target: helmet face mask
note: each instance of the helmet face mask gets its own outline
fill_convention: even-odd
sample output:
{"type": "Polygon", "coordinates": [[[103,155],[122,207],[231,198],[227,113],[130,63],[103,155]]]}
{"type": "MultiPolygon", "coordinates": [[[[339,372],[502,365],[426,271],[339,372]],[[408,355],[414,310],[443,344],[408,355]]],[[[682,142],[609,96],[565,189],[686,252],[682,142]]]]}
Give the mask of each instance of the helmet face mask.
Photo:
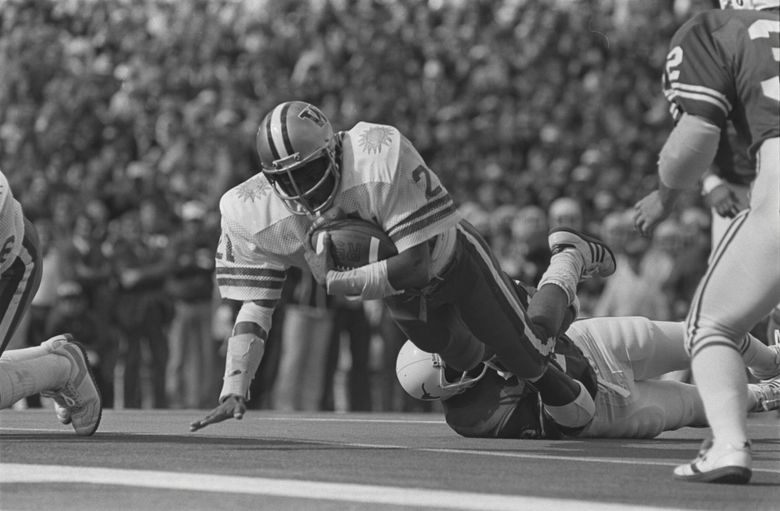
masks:
{"type": "Polygon", "coordinates": [[[257,149],[263,173],[272,185],[274,192],[294,214],[316,214],[329,208],[333,201],[340,181],[340,174],[335,156],[336,138],[330,123],[321,111],[312,105],[299,101],[291,101],[279,105],[266,115],[259,127],[256,139],[257,149]]]}
{"type": "Polygon", "coordinates": [[[300,163],[282,168],[278,170],[263,170],[277,195],[294,214],[315,214],[328,208],[335,197],[335,193],[339,180],[335,160],[329,152],[300,163]]]}
{"type": "Polygon", "coordinates": [[[399,351],[396,364],[396,374],[401,385],[408,394],[416,399],[428,401],[448,399],[463,392],[474,385],[483,378],[489,367],[484,364],[480,373],[473,377],[463,373],[454,381],[448,381],[445,372],[445,366],[438,354],[426,352],[416,347],[412,342],[407,340],[399,351]]]}

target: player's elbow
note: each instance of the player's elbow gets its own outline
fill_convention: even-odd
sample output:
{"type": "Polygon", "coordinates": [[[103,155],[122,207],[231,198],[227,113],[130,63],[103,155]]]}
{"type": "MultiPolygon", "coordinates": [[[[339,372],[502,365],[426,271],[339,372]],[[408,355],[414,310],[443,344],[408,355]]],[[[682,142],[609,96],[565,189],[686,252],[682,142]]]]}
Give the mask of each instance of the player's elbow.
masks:
{"type": "Polygon", "coordinates": [[[716,126],[700,117],[686,114],[680,120],[671,133],[661,151],[659,158],[659,179],[666,186],[673,189],[690,189],[696,187],[699,179],[709,167],[715,157],[720,137],[720,129],[716,126]]]}

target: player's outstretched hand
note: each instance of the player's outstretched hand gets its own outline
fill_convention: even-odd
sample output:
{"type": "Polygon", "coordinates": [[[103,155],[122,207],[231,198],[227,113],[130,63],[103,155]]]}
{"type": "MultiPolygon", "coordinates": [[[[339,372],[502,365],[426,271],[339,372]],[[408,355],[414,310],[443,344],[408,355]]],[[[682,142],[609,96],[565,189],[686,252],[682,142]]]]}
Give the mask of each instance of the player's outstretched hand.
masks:
{"type": "Polygon", "coordinates": [[[220,422],[230,418],[241,419],[246,411],[246,404],[244,399],[239,396],[231,396],[226,399],[210,412],[202,419],[190,423],[190,431],[194,432],[208,425],[220,422]]]}
{"type": "Polygon", "coordinates": [[[663,201],[658,190],[655,190],[637,202],[634,207],[634,227],[642,236],[649,237],[652,233],[654,229],[663,219],[667,217],[670,211],[663,201]]]}

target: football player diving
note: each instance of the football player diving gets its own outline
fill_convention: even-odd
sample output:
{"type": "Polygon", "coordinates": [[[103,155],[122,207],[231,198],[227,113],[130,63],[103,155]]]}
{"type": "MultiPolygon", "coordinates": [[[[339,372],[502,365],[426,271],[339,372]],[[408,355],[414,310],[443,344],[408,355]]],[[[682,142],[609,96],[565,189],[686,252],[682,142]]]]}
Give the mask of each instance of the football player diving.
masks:
{"type": "Polygon", "coordinates": [[[89,365],[85,349],[68,334],[59,335],[47,340],[38,346],[20,349],[5,350],[38,288],[42,273],[42,261],[37,234],[33,224],[24,216],[21,204],[15,199],[5,176],[0,170],[0,409],[8,408],[21,399],[38,394],[53,398],[58,419],[64,424],[71,424],[78,435],[90,436],[98,429],[102,413],[102,400],[89,365]]]}
{"type": "Polygon", "coordinates": [[[614,254],[602,242],[565,229],[550,232],[549,242],[554,255],[533,302],[528,303],[502,271],[486,242],[469,223],[461,219],[450,194],[408,139],[392,126],[360,122],[348,131],[335,132],[326,116],[316,107],[303,101],[289,101],[276,106],[261,120],[256,139],[261,171],[224,194],[220,203],[222,232],[216,259],[216,278],[222,298],[242,301],[227,348],[225,375],[218,406],[201,419],[190,424],[193,431],[213,423],[244,416],[249,385],[257,370],[271,324],[271,315],[279,300],[288,267],[308,268],[328,293],[366,300],[383,299],[399,328],[422,349],[438,353],[451,369],[466,372],[495,356],[512,373],[532,384],[539,392],[546,412],[560,427],[572,433],[588,425],[594,414],[594,400],[583,384],[548,362],[561,329],[576,312],[576,287],[582,276],[606,276],[615,271],[614,254]],[[398,255],[348,271],[335,271],[327,234],[316,251],[310,240],[313,229],[344,216],[371,221],[392,238],[398,255]]]}
{"type": "MultiPolygon", "coordinates": [[[[643,317],[602,317],[575,321],[556,344],[556,362],[570,374],[590,387],[597,387],[595,418],[578,436],[590,438],[652,438],[663,432],[689,426],[704,427],[707,423],[702,403],[694,385],[656,378],[667,372],[686,368],[690,361],[684,349],[684,323],[652,321],[643,317]]],[[[396,369],[399,382],[411,396],[424,400],[440,399],[448,425],[461,436],[485,438],[536,438],[559,439],[565,435],[540,410],[538,395],[534,389],[490,361],[470,375],[449,372],[438,356],[422,351],[408,340],[399,351],[396,369]]],[[[780,379],[771,379],[780,376],[780,345],[768,347],[747,333],[740,343],[752,374],[768,382],[746,385],[748,397],[746,408],[747,412],[762,412],[780,408],[780,379]]]]}
{"type": "Polygon", "coordinates": [[[691,358],[691,368],[712,432],[712,439],[706,439],[697,458],[676,468],[673,476],[684,481],[746,483],[750,480],[752,459],[746,416],[748,395],[744,360],[741,351],[745,334],[780,302],[780,145],[780,0],[721,0],[722,9],[702,12],[687,22],[672,37],[664,74],[664,93],[671,104],[675,125],[661,150],[658,167],[659,187],[635,205],[635,227],[646,236],[672,209],[681,192],[694,189],[715,157],[721,133],[730,121],[748,147],[748,156],[757,168],[747,208],[736,214],[711,254],[706,273],[700,281],[686,319],[686,348],[691,358]]]}

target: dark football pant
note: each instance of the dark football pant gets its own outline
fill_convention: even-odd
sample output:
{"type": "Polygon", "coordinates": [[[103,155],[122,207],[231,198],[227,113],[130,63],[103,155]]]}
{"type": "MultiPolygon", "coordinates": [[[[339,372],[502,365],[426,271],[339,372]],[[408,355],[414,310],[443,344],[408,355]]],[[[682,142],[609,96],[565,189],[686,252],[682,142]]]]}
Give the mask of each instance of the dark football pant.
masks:
{"type": "Polygon", "coordinates": [[[527,298],[521,299],[514,285],[501,269],[486,242],[470,224],[462,221],[458,227],[457,241],[453,259],[436,282],[423,292],[408,291],[385,299],[393,319],[412,342],[424,351],[439,353],[447,363],[445,353],[457,352],[460,345],[464,346],[461,351],[468,351],[467,344],[475,344],[474,337],[487,345],[500,359],[508,371],[523,379],[534,379],[542,375],[554,346],[554,340],[541,339],[532,331],[526,310],[527,298]]]}
{"type": "Polygon", "coordinates": [[[28,308],[40,284],[42,269],[41,257],[37,233],[33,225],[29,220],[25,219],[25,232],[21,251],[12,264],[0,277],[0,354],[2,354],[28,308]]]}

